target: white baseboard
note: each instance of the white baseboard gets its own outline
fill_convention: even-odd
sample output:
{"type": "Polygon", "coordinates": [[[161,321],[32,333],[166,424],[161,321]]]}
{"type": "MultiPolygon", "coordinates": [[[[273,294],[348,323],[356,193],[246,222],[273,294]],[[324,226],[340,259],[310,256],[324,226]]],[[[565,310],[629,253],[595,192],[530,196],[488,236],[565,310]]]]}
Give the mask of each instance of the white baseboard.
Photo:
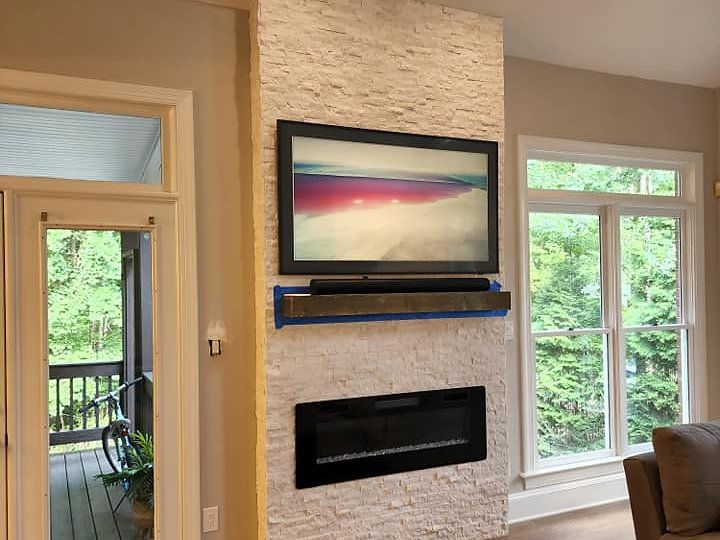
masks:
{"type": "Polygon", "coordinates": [[[509,520],[511,524],[538,518],[600,505],[627,499],[628,495],[624,474],[620,473],[559,484],[510,494],[509,499],[509,520]]]}

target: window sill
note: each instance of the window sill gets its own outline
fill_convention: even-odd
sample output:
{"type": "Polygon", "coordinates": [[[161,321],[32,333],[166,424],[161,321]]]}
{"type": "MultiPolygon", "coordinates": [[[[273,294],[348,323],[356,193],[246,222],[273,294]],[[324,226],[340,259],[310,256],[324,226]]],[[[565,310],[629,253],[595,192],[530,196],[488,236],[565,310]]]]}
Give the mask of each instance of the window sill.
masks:
{"type": "Polygon", "coordinates": [[[525,489],[527,490],[589,478],[614,474],[622,472],[623,469],[622,462],[624,458],[616,456],[611,457],[553,467],[549,467],[521,473],[520,476],[523,480],[525,489]]]}

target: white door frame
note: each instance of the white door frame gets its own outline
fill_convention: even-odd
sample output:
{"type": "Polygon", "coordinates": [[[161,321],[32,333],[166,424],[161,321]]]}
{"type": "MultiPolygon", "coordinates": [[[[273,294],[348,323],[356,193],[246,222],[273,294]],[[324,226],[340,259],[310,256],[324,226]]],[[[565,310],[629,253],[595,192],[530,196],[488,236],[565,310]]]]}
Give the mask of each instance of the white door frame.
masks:
{"type": "MultiPolygon", "coordinates": [[[[121,183],[6,177],[0,176],[0,190],[6,194],[5,235],[10,249],[16,236],[14,206],[18,197],[44,197],[71,200],[99,198],[109,202],[133,201],[172,205],[177,242],[177,319],[178,353],[176,375],[166,380],[165,393],[173,392],[172,401],[178,404],[177,411],[163,411],[162,423],[172,422],[172,440],[157,440],[158,448],[177,448],[176,476],[178,492],[173,509],[161,503],[156,522],[158,540],[198,540],[200,536],[199,447],[199,403],[198,380],[199,340],[198,321],[193,112],[192,92],[20,71],[0,69],[0,101],[42,106],[69,107],[98,111],[128,113],[152,109],[159,112],[163,122],[165,172],[162,186],[121,183]]],[[[19,502],[29,497],[23,491],[18,443],[20,404],[15,397],[19,382],[20,351],[15,320],[9,315],[6,327],[7,353],[7,395],[0,402],[6,402],[7,440],[7,515],[0,515],[0,534],[7,517],[7,539],[14,540],[35,537],[22,530],[24,510],[19,502]]],[[[7,309],[12,315],[18,307],[16,296],[21,279],[13,265],[17,263],[5,252],[7,309]]],[[[83,221],[72,217],[68,221],[81,226],[83,221]]],[[[35,504],[33,510],[37,517],[38,509],[35,504]]],[[[33,494],[39,499],[43,494],[33,494]]]]}
{"type": "Polygon", "coordinates": [[[6,335],[2,330],[5,326],[5,312],[2,308],[6,301],[5,288],[1,286],[5,279],[5,248],[3,240],[5,225],[3,218],[4,214],[5,197],[0,192],[0,438],[4,439],[0,443],[0,538],[5,539],[9,536],[5,509],[7,508],[7,467],[7,434],[6,411],[7,403],[5,394],[6,384],[6,335]]]}

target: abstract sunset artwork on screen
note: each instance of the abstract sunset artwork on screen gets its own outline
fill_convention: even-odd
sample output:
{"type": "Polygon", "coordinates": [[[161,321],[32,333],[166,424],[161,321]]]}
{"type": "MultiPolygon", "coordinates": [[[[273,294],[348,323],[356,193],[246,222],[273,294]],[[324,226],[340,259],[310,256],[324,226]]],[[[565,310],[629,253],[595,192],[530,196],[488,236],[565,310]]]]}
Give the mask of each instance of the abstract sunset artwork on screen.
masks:
{"type": "Polygon", "coordinates": [[[293,249],[296,261],[487,261],[489,256],[488,221],[488,155],[484,153],[379,144],[298,136],[292,136],[293,249]]]}

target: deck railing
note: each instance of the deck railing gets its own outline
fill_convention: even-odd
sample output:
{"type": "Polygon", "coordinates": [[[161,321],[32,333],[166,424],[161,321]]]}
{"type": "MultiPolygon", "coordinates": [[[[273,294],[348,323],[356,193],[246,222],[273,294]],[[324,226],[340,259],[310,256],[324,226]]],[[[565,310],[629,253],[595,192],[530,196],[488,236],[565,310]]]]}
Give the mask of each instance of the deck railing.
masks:
{"type": "Polygon", "coordinates": [[[112,419],[113,413],[105,404],[81,413],[82,406],[92,399],[105,394],[119,386],[123,368],[123,361],[82,363],[53,365],[49,366],[49,419],[50,445],[56,445],[99,440],[102,429],[112,419]]]}

